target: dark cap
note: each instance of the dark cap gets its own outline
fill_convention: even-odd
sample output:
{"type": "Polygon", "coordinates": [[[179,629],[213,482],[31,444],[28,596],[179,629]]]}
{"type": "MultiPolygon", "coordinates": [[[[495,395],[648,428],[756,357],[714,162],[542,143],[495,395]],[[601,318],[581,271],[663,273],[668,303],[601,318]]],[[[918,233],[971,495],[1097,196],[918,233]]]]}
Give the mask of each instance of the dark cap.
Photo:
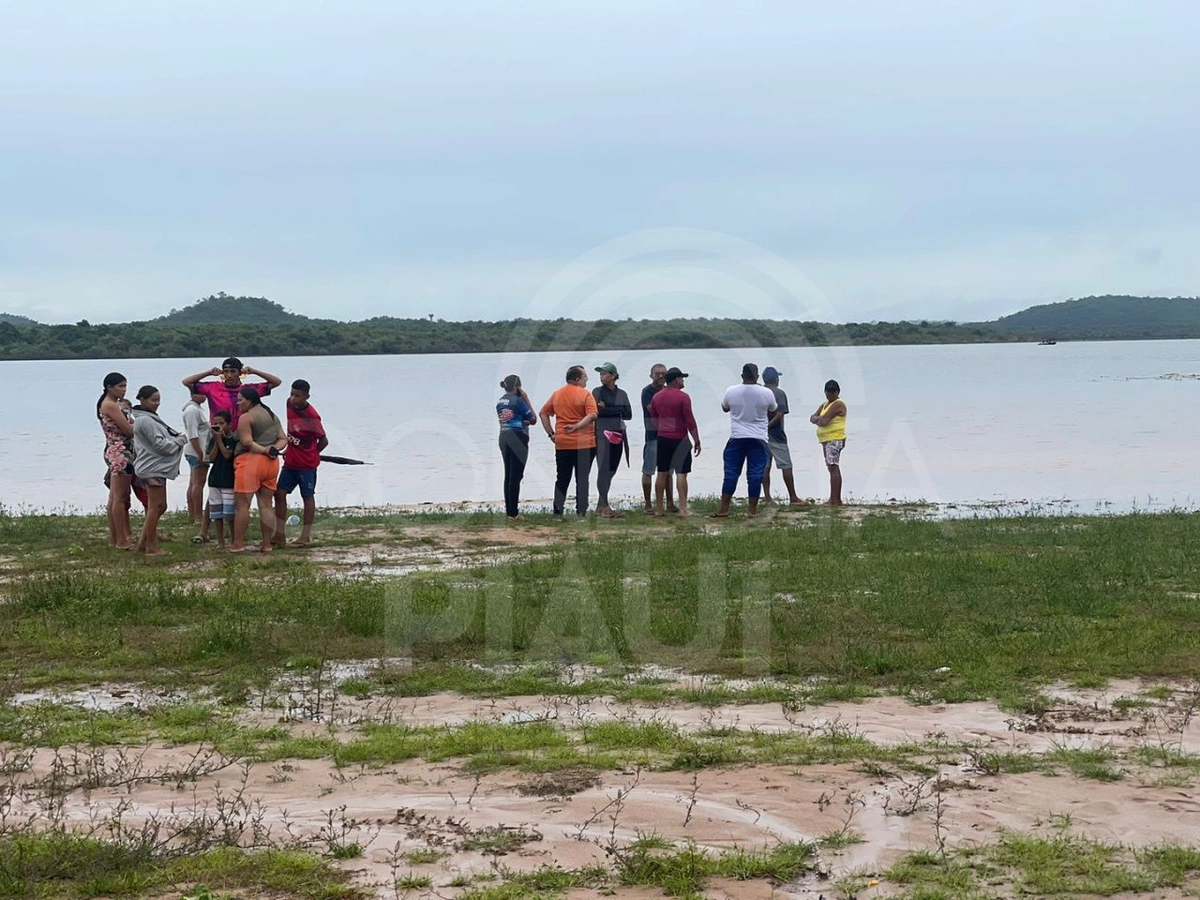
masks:
{"type": "Polygon", "coordinates": [[[764,382],[773,382],[778,380],[782,373],[774,367],[768,366],[762,371],[762,378],[764,382]]]}
{"type": "Polygon", "coordinates": [[[683,372],[677,367],[672,367],[667,370],[665,378],[667,383],[672,382],[680,378],[685,378],[689,377],[688,373],[683,372]]]}
{"type": "Polygon", "coordinates": [[[230,357],[223,360],[221,367],[222,369],[235,368],[240,372],[244,367],[241,360],[236,357],[230,357]]]}

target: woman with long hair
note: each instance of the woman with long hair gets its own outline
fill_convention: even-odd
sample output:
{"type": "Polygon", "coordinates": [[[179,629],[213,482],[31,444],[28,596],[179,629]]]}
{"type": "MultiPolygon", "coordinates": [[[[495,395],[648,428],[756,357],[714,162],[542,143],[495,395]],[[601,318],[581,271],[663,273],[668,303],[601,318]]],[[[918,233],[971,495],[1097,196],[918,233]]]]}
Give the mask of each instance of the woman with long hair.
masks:
{"type": "Polygon", "coordinates": [[[167,508],[166,482],[178,477],[183,448],[187,440],[186,436],[167,425],[156,413],[162,401],[159,389],[147,384],[138,390],[136,397],[139,402],[133,409],[135,446],[134,472],[147,491],[146,517],[136,549],[150,556],[164,555],[157,545],[159,520],[167,508]]]}
{"type": "Polygon", "coordinates": [[[510,521],[520,519],[519,506],[520,488],[527,462],[529,442],[529,425],[536,423],[537,418],[528,395],[522,387],[520,378],[512,373],[499,383],[504,391],[496,406],[500,430],[499,445],[504,467],[504,496],[507,516],[510,521]]]}
{"type": "Polygon", "coordinates": [[[134,476],[132,444],[134,433],[134,424],[131,416],[121,405],[127,390],[127,380],[122,373],[111,372],[103,379],[103,391],[97,403],[97,416],[105,438],[104,458],[107,464],[106,483],[110,490],[106,509],[111,546],[123,550],[131,550],[135,547],[130,520],[131,487],[134,476]]]}
{"type": "Polygon", "coordinates": [[[234,489],[235,511],[230,552],[245,552],[245,536],[249,525],[251,497],[257,497],[262,539],[260,550],[265,553],[271,552],[275,529],[274,500],[280,466],[279,453],[289,445],[286,430],[276,415],[262,403],[259,391],[252,386],[244,386],[238,393],[238,443],[235,450],[234,467],[235,478],[234,489]]]}

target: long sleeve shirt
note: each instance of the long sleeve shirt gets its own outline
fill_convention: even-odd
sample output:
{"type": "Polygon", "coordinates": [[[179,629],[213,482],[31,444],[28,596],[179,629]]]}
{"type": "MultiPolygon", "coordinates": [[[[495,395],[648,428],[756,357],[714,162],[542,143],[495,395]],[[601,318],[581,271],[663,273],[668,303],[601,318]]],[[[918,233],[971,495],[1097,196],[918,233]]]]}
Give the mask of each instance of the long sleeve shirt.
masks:
{"type": "Polygon", "coordinates": [[[632,408],[631,403],[625,391],[619,388],[609,389],[603,386],[598,386],[592,392],[597,405],[597,412],[596,429],[598,434],[604,430],[625,430],[624,422],[632,419],[632,408]]]}
{"type": "Polygon", "coordinates": [[[690,433],[695,440],[699,440],[698,427],[692,411],[691,398],[680,388],[665,388],[654,395],[650,408],[652,417],[657,421],[658,437],[673,440],[682,440],[690,433]]]}

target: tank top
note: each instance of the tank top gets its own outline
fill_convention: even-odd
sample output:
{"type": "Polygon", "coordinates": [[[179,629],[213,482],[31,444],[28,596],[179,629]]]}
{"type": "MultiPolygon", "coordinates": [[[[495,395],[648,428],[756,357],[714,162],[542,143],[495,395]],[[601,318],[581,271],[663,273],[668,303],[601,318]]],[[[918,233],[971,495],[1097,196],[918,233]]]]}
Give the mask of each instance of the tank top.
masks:
{"type": "MultiPolygon", "coordinates": [[[[833,440],[846,440],[846,414],[841,414],[826,425],[817,427],[817,438],[819,442],[824,443],[833,440]]],[[[821,409],[820,416],[825,416],[828,409],[838,400],[834,400],[824,404],[821,409]]]]}
{"type": "MultiPolygon", "coordinates": [[[[273,416],[261,405],[256,405],[242,415],[249,418],[251,425],[251,438],[253,443],[268,446],[276,442],[280,436],[280,424],[278,419],[273,416]]],[[[239,455],[250,450],[240,442],[235,450],[235,455],[239,455]]]]}

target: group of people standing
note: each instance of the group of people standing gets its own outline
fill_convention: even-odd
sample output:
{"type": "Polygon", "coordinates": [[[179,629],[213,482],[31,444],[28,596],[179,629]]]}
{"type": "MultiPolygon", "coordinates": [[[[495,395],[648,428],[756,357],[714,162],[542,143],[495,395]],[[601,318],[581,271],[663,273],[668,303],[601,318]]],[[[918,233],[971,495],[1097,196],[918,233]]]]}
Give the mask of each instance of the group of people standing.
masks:
{"type": "Polygon", "coordinates": [[[107,513],[111,546],[160,556],[158,522],[167,508],[166,484],[180,475],[182,460],[187,459],[189,474],[187,497],[189,517],[201,526],[194,543],[209,543],[210,524],[215,523],[218,547],[225,550],[225,524],[230,524],[230,552],[244,552],[252,500],[257,500],[262,538],[260,549],[265,553],[286,541],[287,495],[299,487],[304,507],[302,532],[292,545],[303,546],[310,542],[315,509],[316,476],[322,450],[329,444],[319,414],[309,402],[310,384],[300,378],[293,382],[287,399],[287,427],[262,400],[283,383],[277,376],[247,366],[232,356],[219,366],[182,379],[190,397],[183,409],[183,431],[176,430],[158,415],[162,400],[159,388],[146,384],[136,392],[137,406],[127,402],[128,379],[116,371],[106,376],[96,412],[105,438],[106,483],[109,488],[107,513]],[[147,516],[135,542],[130,519],[131,493],[144,502],[147,516]],[[261,380],[244,382],[247,375],[261,380]]]}
{"type": "MultiPolygon", "coordinates": [[[[504,391],[496,406],[500,429],[499,445],[504,465],[504,498],[508,519],[519,519],[520,486],[529,457],[529,427],[539,423],[555,447],[556,474],[552,512],[563,516],[571,480],[575,482],[575,512],[580,518],[588,515],[590,475],[594,464],[597,468],[597,516],[616,519],[624,516],[609,503],[610,485],[623,457],[628,465],[630,455],[627,423],[634,415],[628,395],[618,386],[619,372],[612,362],[595,367],[602,383],[589,393],[587,368],[575,364],[566,371],[565,384],[552,393],[537,413],[517,374],[500,381],[504,391]]],[[[806,505],[795,491],[792,462],[783,421],[789,411],[787,395],[779,386],[780,372],[771,366],[763,371],[763,384],[758,384],[759,369],[749,362],[742,370],[742,383],[731,387],[724,396],[721,409],[730,414],[731,434],[725,448],[721,507],[712,515],[727,517],[735,486],[745,466],[750,499],[748,515],[756,515],[760,497],[771,503],[769,470],[773,462],[779,468],[792,505],[806,505]]],[[[683,389],[688,373],[655,363],[640,398],[645,434],[642,457],[642,484],[645,512],[650,515],[688,515],[688,474],[703,448],[690,397],[683,389]]],[[[846,407],[836,380],[825,383],[826,400],[808,419],[816,428],[830,480],[830,505],[842,505],[840,455],[845,443],[846,407]]]]}

